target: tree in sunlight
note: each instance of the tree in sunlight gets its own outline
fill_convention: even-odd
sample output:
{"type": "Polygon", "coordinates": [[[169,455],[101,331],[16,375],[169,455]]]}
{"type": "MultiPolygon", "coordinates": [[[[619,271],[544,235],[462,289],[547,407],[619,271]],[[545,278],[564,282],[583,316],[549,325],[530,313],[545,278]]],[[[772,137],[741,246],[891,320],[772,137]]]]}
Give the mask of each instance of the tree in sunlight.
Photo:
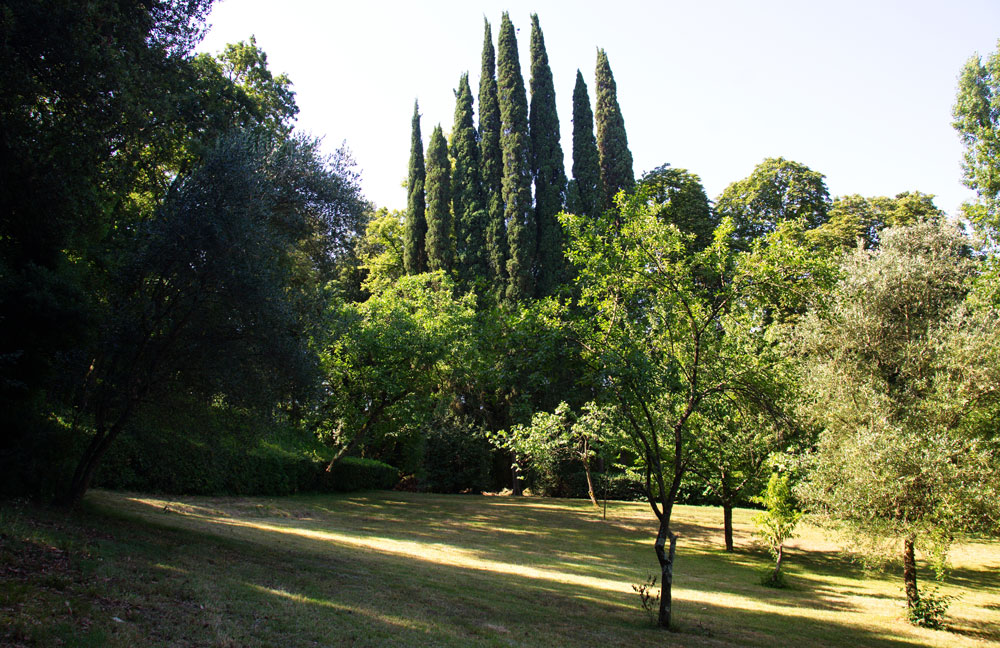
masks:
{"type": "Polygon", "coordinates": [[[671,527],[672,512],[682,483],[699,449],[696,419],[710,415],[720,401],[750,411],[768,411],[782,391],[778,381],[784,359],[767,337],[770,330],[768,313],[776,301],[807,292],[830,274],[820,257],[808,253],[801,223],[783,223],[750,251],[738,254],[730,244],[734,229],[728,218],[716,230],[709,245],[699,250],[692,243],[694,236],[659,217],[658,207],[640,188],[635,195],[619,200],[617,209],[597,218],[566,215],[562,218],[570,237],[569,256],[576,267],[580,284],[580,315],[573,320],[573,334],[594,370],[601,376],[607,399],[615,404],[627,451],[635,457],[644,479],[646,497],[659,522],[654,548],[660,565],[662,592],[657,623],[666,629],[671,626],[673,569],[678,536],[671,527]]]}

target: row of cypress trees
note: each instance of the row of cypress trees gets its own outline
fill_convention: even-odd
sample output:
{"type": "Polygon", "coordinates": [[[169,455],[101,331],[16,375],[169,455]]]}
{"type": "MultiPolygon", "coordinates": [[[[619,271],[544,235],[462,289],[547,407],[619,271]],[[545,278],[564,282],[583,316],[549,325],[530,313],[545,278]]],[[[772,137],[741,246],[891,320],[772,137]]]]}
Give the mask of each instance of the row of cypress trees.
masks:
{"type": "Polygon", "coordinates": [[[554,293],[565,278],[561,232],[556,215],[564,210],[593,216],[611,205],[614,196],[620,189],[631,189],[635,182],[624,124],[616,94],[616,85],[604,49],[598,49],[596,72],[596,125],[586,84],[578,69],[573,97],[573,149],[572,180],[566,176],[555,97],[555,87],[537,15],[533,14],[530,45],[530,105],[521,71],[514,26],[505,11],[494,50],[491,25],[486,20],[479,90],[478,130],[474,122],[473,98],[468,73],[460,75],[450,147],[439,124],[434,128],[424,157],[418,103],[414,104],[408,182],[408,200],[404,233],[404,267],[411,274],[440,269],[454,273],[465,285],[486,289],[500,300],[517,302],[554,293]]]}

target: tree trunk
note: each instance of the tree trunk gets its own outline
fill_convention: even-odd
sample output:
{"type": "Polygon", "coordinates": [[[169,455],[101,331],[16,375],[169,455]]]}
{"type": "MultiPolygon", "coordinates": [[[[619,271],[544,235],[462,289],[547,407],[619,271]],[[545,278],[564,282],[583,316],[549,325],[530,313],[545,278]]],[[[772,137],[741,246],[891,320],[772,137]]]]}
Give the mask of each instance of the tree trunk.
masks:
{"type": "Polygon", "coordinates": [[[67,492],[57,500],[61,504],[72,507],[79,505],[90,485],[97,468],[101,460],[122,427],[117,423],[108,430],[99,429],[78,463],[67,492]]]}
{"type": "Polygon", "coordinates": [[[915,561],[914,545],[915,537],[912,534],[904,539],[903,558],[903,575],[908,609],[912,610],[917,604],[919,600],[917,585],[917,573],[915,561]]]}
{"type": "Polygon", "coordinates": [[[677,536],[670,531],[668,521],[661,520],[655,546],[656,553],[661,569],[661,588],[658,619],[658,626],[664,629],[669,629],[671,624],[671,595],[673,566],[676,548],[677,536]],[[669,538],[669,549],[665,551],[665,546],[669,538]]]}
{"type": "Polygon", "coordinates": [[[583,462],[588,489],[588,493],[591,501],[594,506],[600,508],[600,506],[596,498],[594,489],[592,479],[590,468],[588,463],[585,459],[583,462]]]}
{"type": "Polygon", "coordinates": [[[512,496],[522,496],[522,492],[520,480],[520,472],[517,464],[518,458],[516,453],[512,455],[513,459],[511,466],[512,488],[512,496]]]}
{"type": "Polygon", "coordinates": [[[783,544],[778,544],[775,566],[770,578],[771,583],[777,585],[781,582],[780,570],[781,568],[783,557],[783,544]]]}
{"type": "Polygon", "coordinates": [[[733,523],[732,519],[733,507],[731,502],[723,502],[724,522],[724,528],[725,548],[726,552],[734,552],[733,531],[733,523]]]}

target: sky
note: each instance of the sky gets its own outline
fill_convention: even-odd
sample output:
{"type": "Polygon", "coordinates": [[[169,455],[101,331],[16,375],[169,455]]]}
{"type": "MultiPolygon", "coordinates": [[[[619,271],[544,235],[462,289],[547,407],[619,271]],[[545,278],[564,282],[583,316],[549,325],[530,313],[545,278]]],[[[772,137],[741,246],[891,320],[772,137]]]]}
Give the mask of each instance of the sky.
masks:
{"type": "Polygon", "coordinates": [[[961,184],[962,145],[950,123],[958,76],[969,56],[991,54],[1000,40],[1000,4],[997,0],[819,1],[714,0],[641,2],[636,0],[504,2],[385,0],[221,0],[211,11],[209,31],[198,50],[213,53],[253,35],[267,55],[271,72],[288,74],[297,95],[299,129],[321,138],[328,153],[346,143],[359,167],[364,195],[378,207],[404,209],[413,103],[419,100],[424,146],[435,124],[451,131],[459,76],[466,71],[477,97],[484,17],[493,25],[494,46],[503,11],[507,11],[516,29],[524,83],[529,79],[530,14],[538,14],[554,79],[566,170],[572,165],[572,94],[577,68],[583,73],[593,103],[596,48],[605,48],[614,74],[637,177],[665,163],[699,174],[709,198],[716,198],[729,183],[745,178],[766,157],[785,157],[824,174],[831,195],[890,196],[913,189],[936,195],[936,205],[952,214],[973,194],[961,184]]]}

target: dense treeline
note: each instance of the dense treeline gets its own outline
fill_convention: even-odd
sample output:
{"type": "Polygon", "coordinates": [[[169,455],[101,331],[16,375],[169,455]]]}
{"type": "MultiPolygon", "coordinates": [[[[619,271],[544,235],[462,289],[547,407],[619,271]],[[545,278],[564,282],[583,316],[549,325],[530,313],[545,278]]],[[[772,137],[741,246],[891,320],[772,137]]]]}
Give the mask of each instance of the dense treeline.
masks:
{"type": "MultiPolygon", "coordinates": [[[[671,510],[681,500],[721,505],[726,549],[733,552],[732,509],[762,494],[771,515],[794,520],[802,507],[848,529],[861,545],[874,538],[900,540],[908,609],[918,623],[930,619],[938,601],[916,587],[916,551],[944,548],[959,533],[997,533],[1000,516],[993,493],[1000,464],[1000,281],[996,264],[998,111],[1000,56],[968,62],[954,115],[967,150],[965,177],[980,198],[963,212],[968,234],[917,190],[890,197],[830,196],[822,174],[787,158],[769,158],[710,201],[696,173],[665,164],[636,177],[607,52],[597,49],[593,107],[582,72],[574,78],[571,175],[561,145],[553,77],[538,16],[531,16],[529,80],[521,72],[515,26],[503,13],[496,42],[486,21],[478,93],[461,72],[451,133],[435,124],[425,147],[417,102],[413,108],[405,211],[376,210],[363,199],[348,151],[324,158],[316,141],[294,132],[295,96],[288,78],[273,75],[253,38],[214,55],[191,55],[210,1],[95,2],[78,7],[50,0],[8,3],[2,38],[3,120],[0,243],[0,395],[4,434],[0,455],[4,492],[47,494],[77,503],[91,485],[193,492],[276,493],[355,486],[463,492],[528,488],[541,495],[644,497],[660,522],[654,546],[661,570],[660,625],[671,625],[671,586],[677,540],[671,510]]],[[[774,543],[780,570],[782,528],[774,543]]]]}

